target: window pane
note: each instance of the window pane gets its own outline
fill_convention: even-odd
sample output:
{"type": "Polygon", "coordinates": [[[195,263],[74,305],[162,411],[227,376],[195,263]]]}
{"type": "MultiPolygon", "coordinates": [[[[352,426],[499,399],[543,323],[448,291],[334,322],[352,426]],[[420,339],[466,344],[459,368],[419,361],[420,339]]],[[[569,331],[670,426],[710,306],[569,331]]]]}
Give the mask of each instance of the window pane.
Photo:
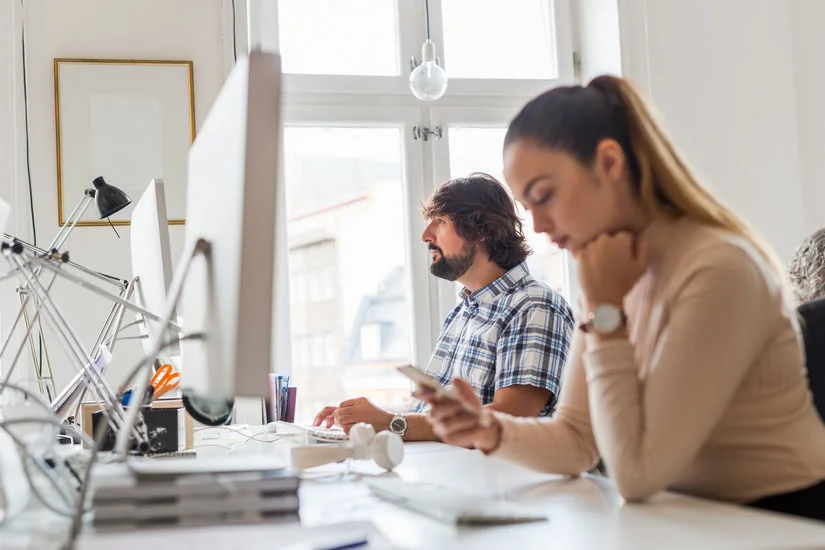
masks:
{"type": "Polygon", "coordinates": [[[449,78],[553,79],[557,77],[556,52],[552,17],[551,0],[446,0],[442,0],[445,65],[449,78]]]}
{"type": "Polygon", "coordinates": [[[391,0],[278,0],[279,37],[284,73],[352,75],[399,75],[398,58],[398,45],[395,2],[391,0]]]}
{"type": "MultiPolygon", "coordinates": [[[[449,137],[450,163],[451,177],[463,176],[473,172],[485,172],[493,176],[503,183],[502,148],[506,129],[485,127],[455,127],[451,126],[448,133],[449,137]]],[[[564,285],[564,253],[550,242],[546,235],[534,233],[531,215],[517,202],[517,208],[524,224],[524,232],[533,251],[527,260],[531,273],[538,279],[546,282],[566,296],[564,285]]]]}
{"type": "Polygon", "coordinates": [[[285,165],[287,196],[292,345],[306,346],[293,354],[292,373],[298,389],[296,422],[307,424],[324,405],[337,405],[341,400],[364,395],[388,407],[397,407],[409,399],[409,385],[393,368],[411,361],[410,308],[403,191],[402,140],[400,128],[285,127],[285,165]]]}

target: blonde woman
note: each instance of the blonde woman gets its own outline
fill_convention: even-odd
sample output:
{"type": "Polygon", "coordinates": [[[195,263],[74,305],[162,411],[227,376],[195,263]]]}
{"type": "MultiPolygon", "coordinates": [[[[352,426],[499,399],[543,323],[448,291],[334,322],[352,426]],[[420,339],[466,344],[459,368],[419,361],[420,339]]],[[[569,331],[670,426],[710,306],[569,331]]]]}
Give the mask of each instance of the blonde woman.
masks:
{"type": "Polygon", "coordinates": [[[813,407],[794,307],[786,297],[780,266],[771,251],[745,224],[697,181],[628,81],[602,75],[583,87],[558,87],[535,98],[511,122],[504,146],[505,178],[514,195],[531,211],[536,229],[577,256],[582,294],[579,320],[557,410],[550,419],[522,419],[483,410],[466,381],[454,380],[455,392],[477,412],[471,414],[454,402],[417,391],[433,405],[430,418],[437,436],[449,443],[472,447],[540,471],[572,475],[588,471],[601,456],[622,497],[639,501],[665,489],[825,520],[825,427],[813,407]]]}

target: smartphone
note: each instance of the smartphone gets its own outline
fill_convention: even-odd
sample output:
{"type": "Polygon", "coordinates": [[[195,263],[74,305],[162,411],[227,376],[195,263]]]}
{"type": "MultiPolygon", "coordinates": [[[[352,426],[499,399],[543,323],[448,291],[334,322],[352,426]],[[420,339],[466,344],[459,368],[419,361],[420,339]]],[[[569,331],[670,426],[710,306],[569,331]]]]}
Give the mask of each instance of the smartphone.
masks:
{"type": "Polygon", "coordinates": [[[411,365],[403,365],[396,368],[399,372],[426,389],[430,389],[438,394],[446,396],[448,395],[447,389],[435,379],[419,369],[411,365]]]}
{"type": "MultiPolygon", "coordinates": [[[[465,410],[476,415],[477,411],[454,393],[446,388],[434,378],[417,368],[411,365],[404,365],[396,368],[399,372],[423,387],[432,390],[439,396],[460,403],[465,410]]],[[[485,413],[485,409],[481,409],[480,422],[482,426],[486,427],[489,423],[489,419],[485,413]]]]}

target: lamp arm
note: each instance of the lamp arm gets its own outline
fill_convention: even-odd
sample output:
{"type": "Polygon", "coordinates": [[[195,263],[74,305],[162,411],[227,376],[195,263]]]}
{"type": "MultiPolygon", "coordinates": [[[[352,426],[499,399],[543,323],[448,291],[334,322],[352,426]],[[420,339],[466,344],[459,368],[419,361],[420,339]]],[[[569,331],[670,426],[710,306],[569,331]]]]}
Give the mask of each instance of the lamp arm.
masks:
{"type": "Polygon", "coordinates": [[[86,189],[84,194],[49,245],[48,250],[56,248],[61,248],[70,234],[92,202],[94,197],[94,189],[86,189]]]}
{"type": "Polygon", "coordinates": [[[131,302],[97,287],[82,279],[61,269],[45,258],[37,258],[35,262],[48,270],[53,272],[66,279],[98,295],[111,300],[121,305],[154,321],[159,322],[180,333],[184,330],[176,323],[170,320],[166,321],[157,315],[131,302]]]}
{"type": "MultiPolygon", "coordinates": [[[[128,281],[114,276],[95,271],[69,260],[67,264],[76,269],[86,274],[123,289],[128,285],[128,281]]],[[[4,233],[4,238],[20,244],[25,249],[36,254],[45,255],[49,254],[52,249],[46,250],[24,241],[8,234],[4,233]]]]}
{"type": "MultiPolygon", "coordinates": [[[[108,405],[105,415],[115,427],[120,425],[125,415],[122,407],[106,381],[92,364],[93,358],[87,356],[74,332],[66,321],[60,310],[51,298],[47,290],[43,288],[42,284],[39,279],[30,274],[23,271],[25,277],[32,290],[38,294],[38,299],[43,306],[43,310],[46,314],[46,319],[52,323],[56,333],[59,337],[58,341],[64,344],[67,353],[70,357],[74,356],[81,365],[81,369],[88,374],[91,383],[91,387],[98,399],[108,405]]],[[[16,255],[11,258],[18,263],[22,263],[21,259],[16,255]]]]}

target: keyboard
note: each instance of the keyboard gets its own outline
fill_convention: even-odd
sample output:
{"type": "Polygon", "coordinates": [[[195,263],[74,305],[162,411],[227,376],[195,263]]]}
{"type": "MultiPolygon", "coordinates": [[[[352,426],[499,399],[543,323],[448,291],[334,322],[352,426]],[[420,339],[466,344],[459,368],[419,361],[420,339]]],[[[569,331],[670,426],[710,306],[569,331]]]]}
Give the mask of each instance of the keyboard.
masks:
{"type": "Polygon", "coordinates": [[[342,429],[338,428],[306,427],[306,429],[308,436],[320,442],[328,442],[332,443],[339,442],[348,441],[349,437],[342,429]]]}
{"type": "Polygon", "coordinates": [[[428,483],[416,482],[408,482],[395,478],[374,478],[363,480],[373,495],[388,502],[439,521],[455,525],[500,525],[544,521],[548,519],[546,515],[526,507],[521,504],[461,493],[455,489],[428,483]]]}
{"type": "Polygon", "coordinates": [[[193,450],[180,450],[182,451],[167,452],[146,454],[145,456],[148,458],[162,459],[169,458],[197,458],[197,452],[193,450]]]}

